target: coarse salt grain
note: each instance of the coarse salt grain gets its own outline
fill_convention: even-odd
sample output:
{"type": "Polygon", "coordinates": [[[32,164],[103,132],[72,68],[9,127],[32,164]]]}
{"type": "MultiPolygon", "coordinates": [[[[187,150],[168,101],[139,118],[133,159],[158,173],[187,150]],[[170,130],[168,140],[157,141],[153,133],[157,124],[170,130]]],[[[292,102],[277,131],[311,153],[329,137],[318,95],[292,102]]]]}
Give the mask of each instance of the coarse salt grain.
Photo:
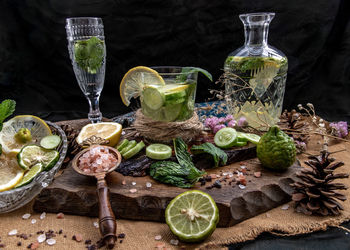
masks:
{"type": "Polygon", "coordinates": [[[49,184],[45,182],[41,182],[43,183],[41,184],[43,188],[46,188],[48,185],[49,184]]]}
{"type": "Polygon", "coordinates": [[[240,189],[245,189],[247,187],[241,184],[240,184],[238,185],[240,189]]]}
{"type": "Polygon", "coordinates": [[[34,224],[38,221],[36,219],[32,219],[31,222],[31,224],[34,224]]]}
{"type": "Polygon", "coordinates": [[[162,236],[160,235],[156,235],[155,238],[156,241],[158,241],[162,239],[162,236]]]}
{"type": "Polygon", "coordinates": [[[243,165],[239,167],[242,169],[246,169],[246,166],[243,165]]]}
{"type": "Polygon", "coordinates": [[[23,215],[22,218],[23,219],[27,220],[28,219],[32,216],[31,215],[30,213],[27,213],[23,215]]]}
{"type": "Polygon", "coordinates": [[[221,174],[224,176],[227,176],[229,174],[225,172],[221,174]]]}
{"type": "Polygon", "coordinates": [[[46,239],[46,235],[44,234],[42,234],[37,237],[37,241],[40,243],[44,242],[46,239]]]}
{"type": "Polygon", "coordinates": [[[170,242],[171,245],[177,246],[179,243],[179,241],[175,239],[171,239],[170,242]]]}
{"type": "Polygon", "coordinates": [[[93,224],[95,228],[99,228],[99,226],[98,222],[93,222],[93,224]]]}
{"type": "Polygon", "coordinates": [[[40,219],[43,220],[46,216],[46,212],[44,212],[40,215],[40,219]]]}
{"type": "Polygon", "coordinates": [[[11,230],[8,234],[10,236],[16,235],[18,231],[15,229],[11,230]]]}
{"type": "Polygon", "coordinates": [[[146,187],[148,188],[152,187],[152,183],[148,182],[146,182],[146,187]]]}
{"type": "Polygon", "coordinates": [[[136,193],[137,191],[137,189],[130,189],[130,191],[129,189],[130,193],[136,193]]]}
{"type": "Polygon", "coordinates": [[[49,245],[53,245],[56,244],[56,240],[52,238],[51,238],[47,240],[46,239],[46,243],[49,245]]]}
{"type": "Polygon", "coordinates": [[[133,184],[135,187],[136,183],[137,182],[132,182],[132,186],[133,184]]]}
{"type": "Polygon", "coordinates": [[[284,205],[280,208],[283,210],[288,210],[289,209],[289,205],[287,204],[284,205]]]}

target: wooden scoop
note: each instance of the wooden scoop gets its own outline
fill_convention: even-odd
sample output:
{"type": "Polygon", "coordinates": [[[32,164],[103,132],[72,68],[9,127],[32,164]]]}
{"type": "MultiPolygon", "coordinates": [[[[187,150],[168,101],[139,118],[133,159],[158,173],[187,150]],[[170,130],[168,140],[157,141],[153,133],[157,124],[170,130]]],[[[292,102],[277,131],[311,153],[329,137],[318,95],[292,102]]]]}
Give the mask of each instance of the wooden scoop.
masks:
{"type": "Polygon", "coordinates": [[[99,227],[102,238],[108,248],[111,249],[115,246],[116,236],[116,222],[114,214],[111,207],[109,196],[109,189],[107,185],[105,180],[105,176],[109,173],[115,170],[119,165],[121,161],[121,156],[119,152],[115,148],[107,146],[98,145],[94,145],[83,150],[77,154],[74,158],[72,162],[72,166],[74,170],[78,173],[82,175],[90,176],[94,176],[97,180],[97,193],[99,200],[99,227]],[[94,173],[85,173],[78,167],[79,159],[85,152],[89,151],[92,147],[103,147],[109,150],[109,152],[115,155],[117,159],[117,162],[114,167],[111,168],[104,172],[94,173]]]}

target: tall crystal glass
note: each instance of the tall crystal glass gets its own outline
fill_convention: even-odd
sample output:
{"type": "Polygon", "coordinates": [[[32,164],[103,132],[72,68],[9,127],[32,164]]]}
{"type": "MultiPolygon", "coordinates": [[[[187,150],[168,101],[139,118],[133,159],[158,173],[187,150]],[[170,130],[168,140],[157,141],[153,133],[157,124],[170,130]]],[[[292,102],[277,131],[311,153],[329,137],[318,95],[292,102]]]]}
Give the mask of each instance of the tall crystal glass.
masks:
{"type": "Polygon", "coordinates": [[[99,109],[99,98],[104,85],[106,61],[106,51],[103,22],[101,18],[91,17],[78,17],[76,18],[70,18],[66,19],[66,28],[68,44],[68,48],[74,71],[79,86],[88,100],[90,107],[88,118],[92,123],[96,123],[102,121],[102,115],[99,109]]]}

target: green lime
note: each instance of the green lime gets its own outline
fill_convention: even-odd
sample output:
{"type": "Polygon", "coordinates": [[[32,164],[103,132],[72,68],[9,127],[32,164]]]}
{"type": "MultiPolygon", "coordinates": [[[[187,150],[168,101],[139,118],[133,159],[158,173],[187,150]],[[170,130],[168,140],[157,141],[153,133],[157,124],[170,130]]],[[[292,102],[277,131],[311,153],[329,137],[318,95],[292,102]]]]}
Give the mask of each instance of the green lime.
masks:
{"type": "Polygon", "coordinates": [[[152,159],[159,160],[164,160],[170,158],[172,155],[172,150],[170,146],[163,144],[150,144],[146,149],[146,156],[152,159]]]}
{"type": "Polygon", "coordinates": [[[291,166],[295,162],[296,158],[296,150],[294,140],[282,131],[276,126],[274,126],[269,129],[269,131],[262,136],[257,146],[257,156],[264,167],[269,168],[275,170],[284,170],[291,166]]]}
{"type": "Polygon", "coordinates": [[[132,140],[128,142],[127,146],[124,147],[120,152],[121,155],[125,154],[127,151],[136,146],[137,142],[134,140],[132,140]]]}
{"type": "Polygon", "coordinates": [[[41,139],[40,144],[43,148],[48,149],[53,149],[57,147],[60,144],[61,140],[60,136],[56,135],[48,135],[50,136],[45,136],[45,137],[41,139]]]}
{"type": "Polygon", "coordinates": [[[59,152],[55,150],[48,150],[36,145],[30,145],[23,147],[21,151],[19,152],[17,156],[18,164],[25,170],[27,170],[39,163],[41,163],[45,171],[50,169],[55,165],[59,158],[59,152]]]}
{"type": "Polygon", "coordinates": [[[219,212],[215,202],[210,195],[198,190],[192,190],[183,193],[174,198],[167,207],[165,213],[166,222],[172,231],[181,241],[188,242],[198,242],[202,241],[211,235],[214,231],[219,220],[219,212]]]}
{"type": "Polygon", "coordinates": [[[119,152],[127,146],[129,142],[129,140],[125,139],[120,143],[118,144],[117,149],[119,152]]]}
{"type": "Polygon", "coordinates": [[[29,171],[25,174],[21,181],[14,187],[16,188],[29,184],[41,171],[42,173],[43,168],[41,163],[39,163],[31,167],[29,171]]]}
{"type": "Polygon", "coordinates": [[[141,141],[132,148],[126,152],[122,155],[125,159],[128,159],[134,156],[142,150],[145,146],[144,142],[142,141],[141,141]]]}
{"type": "Polygon", "coordinates": [[[235,129],[228,127],[226,127],[221,129],[215,134],[214,139],[214,141],[217,146],[225,149],[234,146],[236,138],[237,138],[237,132],[235,129]]]}
{"type": "Polygon", "coordinates": [[[149,108],[153,110],[157,110],[163,106],[164,102],[164,95],[163,93],[159,91],[158,87],[148,86],[146,86],[142,93],[142,97],[144,102],[149,108]]]}

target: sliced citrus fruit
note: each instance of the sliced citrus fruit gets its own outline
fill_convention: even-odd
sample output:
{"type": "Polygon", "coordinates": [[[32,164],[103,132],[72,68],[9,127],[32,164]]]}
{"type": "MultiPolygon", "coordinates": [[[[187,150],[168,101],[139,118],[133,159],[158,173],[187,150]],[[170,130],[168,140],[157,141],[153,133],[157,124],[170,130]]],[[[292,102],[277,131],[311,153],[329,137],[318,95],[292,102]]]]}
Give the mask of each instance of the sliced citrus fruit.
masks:
{"type": "Polygon", "coordinates": [[[82,144],[84,141],[92,136],[100,137],[101,138],[109,141],[108,146],[115,146],[119,141],[122,131],[122,125],[118,123],[112,122],[103,122],[99,123],[89,124],[83,127],[80,132],[76,139],[76,140],[78,144],[82,144]]]}
{"type": "Polygon", "coordinates": [[[0,192],[12,189],[15,185],[19,183],[23,177],[24,173],[23,169],[19,167],[17,161],[15,157],[8,155],[2,154],[0,157],[0,192]]]}
{"type": "Polygon", "coordinates": [[[158,72],[150,68],[143,66],[139,66],[131,69],[125,74],[120,84],[120,95],[123,102],[126,106],[129,106],[131,98],[136,98],[140,96],[143,90],[145,85],[161,86],[166,84],[163,79],[158,73],[158,72]]]}
{"type": "Polygon", "coordinates": [[[34,165],[24,176],[21,180],[15,187],[16,188],[21,187],[28,184],[41,172],[42,172],[43,168],[42,164],[41,163],[37,163],[39,164],[34,165]]]}
{"type": "Polygon", "coordinates": [[[167,207],[165,212],[166,222],[172,231],[181,241],[188,242],[199,242],[210,236],[214,231],[219,220],[219,213],[215,202],[210,195],[198,190],[192,190],[183,193],[174,198],[167,207]]]}
{"type": "Polygon", "coordinates": [[[35,165],[39,163],[41,163],[45,171],[50,169],[55,165],[59,158],[59,152],[55,150],[48,150],[36,145],[28,145],[22,148],[22,150],[18,153],[17,157],[19,166],[23,168],[25,170],[27,170],[31,168],[35,165]]]}
{"type": "Polygon", "coordinates": [[[3,128],[0,134],[0,144],[2,144],[2,148],[5,153],[12,153],[16,154],[20,151],[23,146],[35,143],[39,143],[43,137],[51,135],[51,131],[48,125],[43,120],[38,117],[30,115],[23,115],[19,116],[16,116],[3,124],[3,128]],[[23,128],[27,128],[30,132],[32,137],[30,141],[24,142],[16,139],[16,135],[18,131],[23,128]]]}

